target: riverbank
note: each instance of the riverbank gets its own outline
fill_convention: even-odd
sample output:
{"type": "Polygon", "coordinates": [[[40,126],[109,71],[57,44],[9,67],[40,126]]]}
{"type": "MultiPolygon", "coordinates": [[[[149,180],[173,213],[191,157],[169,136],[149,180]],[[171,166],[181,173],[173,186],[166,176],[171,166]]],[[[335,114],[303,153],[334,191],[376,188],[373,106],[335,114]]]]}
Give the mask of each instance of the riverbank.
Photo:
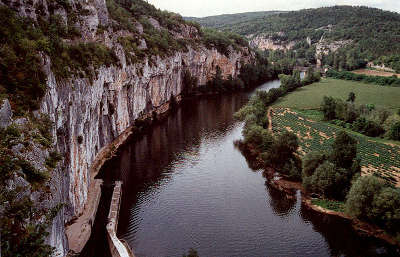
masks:
{"type": "Polygon", "coordinates": [[[235,144],[240,150],[250,164],[257,169],[263,169],[263,175],[266,179],[266,183],[276,189],[286,194],[288,199],[295,199],[297,190],[301,192],[301,202],[309,209],[325,215],[335,216],[350,221],[353,228],[359,235],[373,237],[384,241],[394,246],[400,247],[400,242],[395,238],[384,231],[384,230],[373,224],[368,223],[352,217],[343,212],[333,211],[311,203],[314,198],[307,194],[301,182],[289,180],[284,175],[280,174],[270,167],[265,167],[260,156],[260,152],[251,144],[245,144],[240,141],[235,142],[235,144]]]}
{"type": "MultiPolygon", "coordinates": [[[[82,213],[66,225],[66,233],[69,244],[70,255],[78,254],[82,251],[89,239],[91,234],[98,208],[101,195],[101,186],[104,180],[100,179],[96,179],[96,177],[99,173],[105,162],[114,157],[120,146],[127,142],[131,136],[139,136],[141,132],[144,128],[149,126],[154,122],[158,121],[166,117],[171,108],[170,107],[170,103],[169,102],[157,108],[153,113],[149,113],[136,120],[134,125],[128,128],[124,131],[113,141],[108,145],[101,149],[94,160],[90,170],[90,184],[88,192],[88,198],[82,213]]],[[[178,96],[176,100],[178,104],[181,100],[181,96],[178,96]]]]}
{"type": "Polygon", "coordinates": [[[155,124],[161,122],[168,117],[170,113],[175,111],[181,103],[185,100],[216,96],[229,93],[233,94],[238,91],[241,92],[251,90],[257,86],[251,88],[239,89],[235,91],[222,92],[220,91],[200,92],[184,97],[181,94],[173,98],[168,102],[157,108],[151,112],[145,113],[138,119],[135,121],[134,125],[128,128],[122,133],[110,144],[102,148],[97,155],[90,169],[90,183],[87,202],[81,214],[74,219],[70,223],[66,225],[66,232],[69,244],[70,251],[70,255],[78,254],[82,251],[89,239],[91,234],[100,200],[102,179],[96,179],[97,176],[105,163],[116,155],[120,147],[127,142],[132,142],[132,139],[138,138],[155,124]]]}

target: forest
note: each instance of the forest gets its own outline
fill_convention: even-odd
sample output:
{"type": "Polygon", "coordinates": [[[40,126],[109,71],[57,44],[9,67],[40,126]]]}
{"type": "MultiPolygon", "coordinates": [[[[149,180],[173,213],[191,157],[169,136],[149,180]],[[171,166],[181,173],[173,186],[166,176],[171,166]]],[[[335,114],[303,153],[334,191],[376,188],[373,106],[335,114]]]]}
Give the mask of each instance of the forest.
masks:
{"type": "Polygon", "coordinates": [[[400,14],[393,12],[367,7],[335,6],[313,9],[306,9],[298,11],[284,12],[274,14],[254,15],[253,13],[241,14],[241,18],[235,23],[231,23],[221,26],[219,20],[223,21],[229,18],[225,16],[218,16],[194,19],[202,25],[216,28],[221,30],[234,32],[246,36],[265,35],[271,37],[274,41],[285,42],[295,41],[297,45],[293,48],[300,56],[309,49],[305,40],[309,37],[313,46],[322,39],[327,43],[337,41],[351,40],[351,44],[345,46],[343,50],[334,55],[330,53],[324,60],[324,64],[347,70],[354,69],[365,65],[368,60],[391,67],[395,70],[399,70],[400,34],[400,14]]]}

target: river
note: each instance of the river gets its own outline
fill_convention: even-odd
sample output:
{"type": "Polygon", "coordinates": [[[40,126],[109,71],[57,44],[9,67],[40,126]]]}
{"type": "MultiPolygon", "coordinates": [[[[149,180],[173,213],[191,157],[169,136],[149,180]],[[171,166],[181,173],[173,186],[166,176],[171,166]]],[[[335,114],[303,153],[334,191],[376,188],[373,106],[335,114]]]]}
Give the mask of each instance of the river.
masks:
{"type": "MultiPolygon", "coordinates": [[[[119,151],[118,155],[106,163],[100,175],[107,181],[118,179],[123,181],[123,195],[117,236],[127,241],[137,257],[146,256],[181,256],[191,248],[196,249],[200,256],[388,256],[396,253],[383,242],[358,235],[346,221],[335,217],[328,217],[308,209],[301,204],[301,195],[297,193],[297,199],[289,199],[281,192],[268,186],[261,171],[252,170],[233,142],[241,138],[242,123],[233,120],[233,114],[249,100],[251,93],[241,93],[187,100],[172,114],[162,122],[156,125],[138,140],[128,141],[119,151]]],[[[100,242],[92,239],[93,256],[105,255],[100,242]]],[[[261,86],[257,90],[266,90],[279,86],[280,82],[276,79],[261,86]]]]}

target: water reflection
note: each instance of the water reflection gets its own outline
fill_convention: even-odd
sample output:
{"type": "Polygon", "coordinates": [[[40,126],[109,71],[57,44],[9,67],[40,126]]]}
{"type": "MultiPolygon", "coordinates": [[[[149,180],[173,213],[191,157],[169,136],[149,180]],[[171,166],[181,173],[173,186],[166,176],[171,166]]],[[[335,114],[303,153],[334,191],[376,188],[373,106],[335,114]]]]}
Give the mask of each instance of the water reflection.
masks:
{"type": "MultiPolygon", "coordinates": [[[[123,196],[118,231],[119,237],[125,239],[134,251],[136,256],[180,256],[190,248],[195,248],[201,256],[319,256],[342,255],[355,256],[361,255],[375,256],[375,249],[381,246],[373,240],[366,240],[351,232],[351,226],[340,220],[326,220],[326,217],[305,209],[297,197],[289,197],[265,183],[266,179],[261,172],[251,169],[242,154],[234,147],[233,142],[241,138],[242,124],[235,121],[232,115],[247,101],[249,94],[225,95],[187,101],[172,115],[137,140],[129,142],[120,149],[116,158],[106,163],[100,174],[106,181],[123,180],[123,196]]],[[[279,86],[279,80],[261,86],[264,90],[279,86]]],[[[104,250],[96,245],[97,252],[92,256],[105,256],[104,250]]]]}
{"type": "Polygon", "coordinates": [[[272,186],[270,183],[265,183],[270,199],[269,203],[273,210],[276,215],[283,216],[288,215],[295,207],[297,202],[297,198],[296,197],[292,197],[281,191],[272,186]]]}

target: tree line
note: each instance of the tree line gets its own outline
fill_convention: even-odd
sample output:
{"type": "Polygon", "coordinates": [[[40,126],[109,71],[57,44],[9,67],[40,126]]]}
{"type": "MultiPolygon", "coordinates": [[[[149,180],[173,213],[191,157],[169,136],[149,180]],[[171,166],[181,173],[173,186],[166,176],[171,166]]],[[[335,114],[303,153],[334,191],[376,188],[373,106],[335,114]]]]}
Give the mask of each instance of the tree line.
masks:
{"type": "MultiPolygon", "coordinates": [[[[255,149],[262,162],[262,166],[266,168],[270,167],[284,175],[289,179],[301,182],[307,193],[322,199],[345,201],[345,212],[353,217],[377,224],[393,235],[400,237],[400,208],[400,190],[373,176],[361,176],[361,170],[360,161],[357,157],[357,141],[343,131],[338,134],[330,149],[325,152],[311,152],[301,159],[297,153],[299,146],[299,140],[293,132],[286,132],[272,135],[268,128],[267,108],[280,97],[294,89],[295,85],[299,85],[299,76],[295,74],[291,76],[281,75],[282,83],[280,88],[272,89],[268,92],[259,92],[242,108],[235,114],[236,118],[245,122],[243,130],[243,145],[255,149]]],[[[354,95],[349,95],[349,101],[354,101],[354,95]]]]}

